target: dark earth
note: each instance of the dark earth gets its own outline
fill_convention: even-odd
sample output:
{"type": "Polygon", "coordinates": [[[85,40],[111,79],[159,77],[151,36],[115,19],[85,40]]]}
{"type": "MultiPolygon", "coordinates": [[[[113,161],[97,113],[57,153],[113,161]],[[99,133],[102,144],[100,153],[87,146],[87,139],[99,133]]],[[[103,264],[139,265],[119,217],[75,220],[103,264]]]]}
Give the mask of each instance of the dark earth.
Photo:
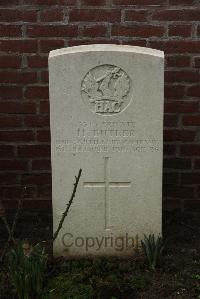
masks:
{"type": "MultiPolygon", "coordinates": [[[[185,215],[174,212],[166,212],[163,217],[163,237],[165,241],[165,249],[161,260],[155,271],[150,271],[147,263],[143,257],[139,256],[124,260],[115,258],[97,258],[93,260],[80,260],[70,261],[62,258],[54,259],[51,254],[51,248],[48,249],[49,253],[49,260],[45,279],[44,292],[44,297],[38,298],[37,299],[49,298],[66,299],[70,298],[79,299],[79,298],[88,299],[96,298],[103,299],[155,298],[200,298],[200,219],[199,214],[194,215],[185,215]]],[[[23,212],[18,222],[15,233],[15,239],[27,239],[33,244],[46,240],[50,240],[52,233],[52,217],[50,213],[32,214],[23,212]]],[[[12,285],[6,266],[6,258],[1,264],[0,275],[0,299],[11,299],[17,298],[16,293],[12,285]]],[[[0,230],[1,246],[1,250],[5,247],[7,236],[3,222],[1,222],[0,230]]],[[[11,213],[8,218],[10,224],[13,217],[11,213]]]]}

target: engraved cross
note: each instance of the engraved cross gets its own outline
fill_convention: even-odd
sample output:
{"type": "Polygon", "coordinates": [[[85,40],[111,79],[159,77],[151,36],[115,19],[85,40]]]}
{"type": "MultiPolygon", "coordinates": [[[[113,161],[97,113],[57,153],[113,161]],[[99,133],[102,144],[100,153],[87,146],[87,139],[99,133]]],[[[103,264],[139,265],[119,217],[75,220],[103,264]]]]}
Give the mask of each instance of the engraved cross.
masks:
{"type": "Polygon", "coordinates": [[[131,182],[130,181],[124,182],[118,181],[120,182],[115,182],[110,180],[109,177],[109,157],[104,157],[104,177],[103,181],[99,182],[95,182],[89,181],[91,182],[84,182],[84,187],[91,188],[95,188],[103,187],[105,191],[104,190],[105,198],[105,229],[109,229],[111,228],[110,219],[110,212],[111,208],[110,203],[110,199],[109,192],[110,188],[120,188],[129,187],[131,186],[131,182]]]}

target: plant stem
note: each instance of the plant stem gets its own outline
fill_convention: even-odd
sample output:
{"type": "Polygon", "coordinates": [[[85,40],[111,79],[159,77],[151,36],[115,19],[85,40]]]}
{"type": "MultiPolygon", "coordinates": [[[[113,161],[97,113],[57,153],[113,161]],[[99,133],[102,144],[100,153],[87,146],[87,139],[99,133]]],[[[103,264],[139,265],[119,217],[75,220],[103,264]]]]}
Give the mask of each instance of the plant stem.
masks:
{"type": "Polygon", "coordinates": [[[23,202],[25,194],[26,188],[27,187],[24,187],[21,195],[18,201],[17,211],[16,211],[11,230],[9,225],[7,221],[8,220],[4,217],[5,216],[1,217],[5,225],[9,235],[8,239],[5,245],[2,253],[0,258],[0,262],[2,262],[3,259],[7,249],[9,245],[11,240],[12,240],[15,245],[15,241],[14,237],[13,237],[17,222],[18,219],[21,211],[22,209],[23,202]]]}
{"type": "Polygon", "coordinates": [[[17,222],[19,218],[19,216],[23,206],[24,196],[25,198],[26,187],[24,187],[21,195],[18,201],[18,205],[17,209],[13,222],[11,229],[11,233],[10,237],[13,237],[17,222]]]}
{"type": "Polygon", "coordinates": [[[6,218],[5,217],[1,217],[4,223],[9,236],[10,241],[12,238],[13,242],[14,240],[12,236],[11,230],[6,218]]]}
{"type": "Polygon", "coordinates": [[[71,205],[74,199],[76,192],[77,187],[79,182],[80,176],[81,178],[82,169],[80,169],[77,178],[75,175],[76,182],[75,180],[73,191],[70,199],[60,221],[58,227],[53,236],[52,241],[54,242],[58,235],[60,230],[61,230],[63,224],[65,219],[66,218],[69,211],[71,205]]]}

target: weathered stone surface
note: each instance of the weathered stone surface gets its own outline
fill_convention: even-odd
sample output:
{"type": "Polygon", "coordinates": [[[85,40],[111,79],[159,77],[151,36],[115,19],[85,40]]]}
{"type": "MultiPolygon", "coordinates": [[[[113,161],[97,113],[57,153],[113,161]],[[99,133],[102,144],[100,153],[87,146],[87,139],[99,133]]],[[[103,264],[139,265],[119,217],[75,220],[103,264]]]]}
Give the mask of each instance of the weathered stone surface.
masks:
{"type": "Polygon", "coordinates": [[[60,219],[73,190],[74,177],[81,167],[83,171],[75,199],[57,239],[54,244],[54,254],[69,256],[111,255],[118,255],[125,256],[133,254],[133,248],[138,246],[143,235],[151,233],[157,234],[161,233],[162,221],[162,148],[163,122],[163,52],[152,49],[128,46],[106,45],[92,45],[68,48],[52,51],[49,58],[52,159],[54,231],[57,227],[60,219]]]}

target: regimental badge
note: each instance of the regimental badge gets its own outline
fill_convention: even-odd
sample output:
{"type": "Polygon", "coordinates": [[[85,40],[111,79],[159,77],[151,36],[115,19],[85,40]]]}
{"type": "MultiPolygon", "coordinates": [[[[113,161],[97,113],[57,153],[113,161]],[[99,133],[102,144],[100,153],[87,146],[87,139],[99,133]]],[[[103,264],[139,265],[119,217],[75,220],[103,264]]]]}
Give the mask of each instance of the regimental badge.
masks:
{"type": "Polygon", "coordinates": [[[90,70],[85,76],[82,82],[81,87],[81,93],[84,101],[94,113],[105,115],[110,115],[114,114],[119,113],[125,109],[128,105],[130,101],[129,96],[131,84],[130,79],[126,72],[119,67],[118,66],[105,64],[96,67],[90,70]]]}

